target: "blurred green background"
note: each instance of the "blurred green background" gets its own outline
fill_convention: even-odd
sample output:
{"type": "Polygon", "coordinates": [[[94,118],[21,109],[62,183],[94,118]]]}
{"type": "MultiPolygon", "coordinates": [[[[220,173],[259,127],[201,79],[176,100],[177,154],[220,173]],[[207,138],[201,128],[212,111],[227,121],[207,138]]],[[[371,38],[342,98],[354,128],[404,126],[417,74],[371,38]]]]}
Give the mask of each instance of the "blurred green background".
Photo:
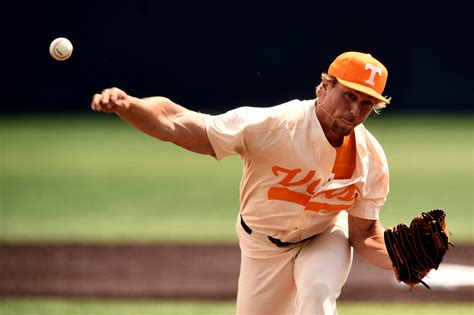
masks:
{"type": "MultiPolygon", "coordinates": [[[[103,242],[110,241],[133,242],[198,242],[203,243],[236,242],[234,226],[239,207],[239,190],[241,163],[237,156],[218,161],[206,156],[197,155],[168,143],[163,143],[139,132],[115,116],[91,113],[65,116],[8,116],[0,118],[1,153],[0,176],[1,201],[0,216],[0,242],[66,242],[103,242]]],[[[447,218],[454,242],[473,242],[473,116],[458,114],[412,114],[400,116],[383,113],[369,118],[366,124],[385,149],[389,161],[391,190],[386,204],[381,213],[381,219],[386,227],[410,220],[421,212],[433,208],[444,208],[448,214],[447,218]]]]}

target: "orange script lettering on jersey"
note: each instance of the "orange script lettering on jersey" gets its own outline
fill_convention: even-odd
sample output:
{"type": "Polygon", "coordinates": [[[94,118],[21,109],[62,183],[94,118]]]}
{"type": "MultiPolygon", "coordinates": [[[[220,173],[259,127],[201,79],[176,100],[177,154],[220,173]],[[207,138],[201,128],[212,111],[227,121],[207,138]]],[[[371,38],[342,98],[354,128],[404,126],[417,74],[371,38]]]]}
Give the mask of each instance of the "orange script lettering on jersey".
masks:
{"type": "Polygon", "coordinates": [[[305,206],[305,210],[314,211],[328,210],[331,211],[338,211],[350,209],[354,205],[357,194],[354,184],[336,189],[314,193],[321,182],[320,178],[315,177],[317,171],[313,170],[308,171],[306,175],[297,176],[303,171],[300,169],[288,169],[278,166],[272,166],[272,173],[279,178],[283,174],[283,178],[277,184],[281,186],[271,187],[268,191],[268,200],[277,200],[290,202],[305,206]],[[295,188],[305,186],[305,192],[295,191],[295,188]]]}

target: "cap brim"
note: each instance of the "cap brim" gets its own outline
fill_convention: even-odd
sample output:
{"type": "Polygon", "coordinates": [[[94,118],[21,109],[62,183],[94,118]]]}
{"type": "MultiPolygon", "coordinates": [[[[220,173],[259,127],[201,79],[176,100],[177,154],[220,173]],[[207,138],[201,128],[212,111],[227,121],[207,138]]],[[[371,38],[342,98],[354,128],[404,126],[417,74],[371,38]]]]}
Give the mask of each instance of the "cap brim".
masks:
{"type": "Polygon", "coordinates": [[[377,99],[387,104],[391,103],[388,99],[377,93],[377,92],[370,88],[366,86],[359,84],[351,82],[337,78],[338,82],[345,86],[346,87],[353,89],[368,95],[377,99]]]}

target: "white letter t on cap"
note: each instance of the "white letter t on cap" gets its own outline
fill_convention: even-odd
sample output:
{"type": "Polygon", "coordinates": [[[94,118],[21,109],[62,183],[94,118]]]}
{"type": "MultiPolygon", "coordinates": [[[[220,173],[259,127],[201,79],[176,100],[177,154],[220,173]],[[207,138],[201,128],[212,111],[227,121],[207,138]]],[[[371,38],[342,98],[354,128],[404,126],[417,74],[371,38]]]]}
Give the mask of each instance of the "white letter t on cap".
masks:
{"type": "Polygon", "coordinates": [[[371,70],[371,74],[369,79],[364,82],[367,83],[373,86],[375,85],[374,81],[375,75],[376,73],[380,75],[381,77],[382,72],[382,68],[380,68],[368,63],[365,64],[365,69],[363,70],[367,70],[369,69],[371,70]]]}

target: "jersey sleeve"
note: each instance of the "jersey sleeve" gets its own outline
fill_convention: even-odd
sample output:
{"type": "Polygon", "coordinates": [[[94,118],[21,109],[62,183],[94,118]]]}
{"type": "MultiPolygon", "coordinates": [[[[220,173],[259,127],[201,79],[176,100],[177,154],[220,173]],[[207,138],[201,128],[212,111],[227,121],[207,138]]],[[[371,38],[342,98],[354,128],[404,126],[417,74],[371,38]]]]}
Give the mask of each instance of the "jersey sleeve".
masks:
{"type": "Polygon", "coordinates": [[[353,207],[349,212],[352,215],[362,218],[372,220],[378,220],[380,210],[385,203],[389,192],[389,174],[388,163],[383,149],[374,136],[367,131],[366,135],[367,143],[365,155],[364,170],[363,180],[356,184],[358,193],[358,196],[353,207]]]}
{"type": "Polygon", "coordinates": [[[365,185],[359,190],[359,195],[353,207],[349,212],[351,215],[362,218],[372,220],[378,220],[380,210],[385,203],[389,189],[389,176],[387,167],[382,167],[376,172],[369,172],[367,176],[365,185]]]}
{"type": "MultiPolygon", "coordinates": [[[[227,156],[237,154],[244,157],[248,157],[257,152],[261,152],[267,150],[278,143],[283,140],[277,137],[273,139],[276,135],[271,132],[277,129],[283,129],[288,127],[288,120],[291,113],[295,112],[294,108],[300,101],[294,100],[272,107],[263,108],[259,107],[240,107],[219,115],[205,115],[204,118],[207,134],[215,153],[215,158],[219,160],[227,156]]],[[[299,122],[294,120],[293,125],[299,122]]]]}
{"type": "Polygon", "coordinates": [[[245,117],[248,110],[247,108],[238,108],[219,115],[205,115],[204,117],[207,134],[215,154],[215,158],[219,160],[224,158],[224,157],[236,154],[243,155],[247,153],[247,144],[250,139],[246,139],[245,130],[248,128],[249,122],[245,117]]]}

